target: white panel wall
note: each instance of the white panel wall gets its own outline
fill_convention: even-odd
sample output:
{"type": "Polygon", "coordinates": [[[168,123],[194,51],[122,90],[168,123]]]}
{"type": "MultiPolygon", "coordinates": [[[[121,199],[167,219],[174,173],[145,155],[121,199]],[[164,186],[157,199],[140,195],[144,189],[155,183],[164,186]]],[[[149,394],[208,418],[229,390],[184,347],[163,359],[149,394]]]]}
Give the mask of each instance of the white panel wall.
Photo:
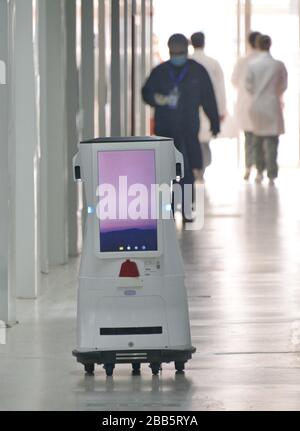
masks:
{"type": "Polygon", "coordinates": [[[94,53],[94,5],[93,0],[81,0],[81,59],[80,82],[81,97],[82,127],[82,139],[89,139],[94,137],[94,102],[95,98],[94,73],[95,64],[94,53]]]}
{"type": "Polygon", "coordinates": [[[78,149],[79,136],[77,131],[76,118],[79,108],[79,79],[76,61],[76,0],[67,0],[66,3],[66,88],[67,126],[67,152],[68,194],[68,250],[69,256],[77,256],[79,244],[78,213],[78,193],[77,184],[73,182],[72,169],[72,160],[78,149]]]}
{"type": "Polygon", "coordinates": [[[9,227],[9,192],[8,188],[9,184],[8,179],[9,172],[8,165],[8,113],[9,93],[8,84],[6,84],[8,61],[8,9],[6,0],[0,0],[0,56],[1,66],[0,87],[0,203],[1,201],[0,210],[0,320],[7,322],[9,319],[9,291],[8,268],[8,249],[9,227]]]}
{"type": "Polygon", "coordinates": [[[110,136],[110,118],[111,100],[110,81],[109,77],[110,73],[111,61],[110,51],[111,47],[111,21],[110,17],[111,9],[110,0],[98,0],[98,36],[99,34],[98,43],[99,50],[98,61],[98,72],[99,76],[98,81],[99,122],[99,136],[110,136]]]}
{"type": "Polygon", "coordinates": [[[125,99],[125,78],[124,80],[125,73],[124,66],[125,68],[124,54],[125,47],[124,40],[124,16],[125,14],[124,7],[125,9],[124,0],[116,0],[111,2],[111,82],[111,132],[112,136],[120,136],[125,135],[126,126],[125,123],[125,106],[126,108],[125,99]]]}
{"type": "Polygon", "coordinates": [[[39,267],[38,269],[37,206],[37,180],[39,157],[38,153],[35,74],[34,70],[33,21],[32,0],[16,0],[15,51],[15,92],[16,170],[16,201],[15,205],[16,211],[16,288],[17,296],[23,298],[35,298],[37,294],[39,267]]]}
{"type": "Polygon", "coordinates": [[[65,87],[66,79],[66,48],[65,19],[65,0],[38,0],[39,16],[39,45],[41,92],[41,190],[41,245],[43,249],[43,256],[42,269],[47,272],[48,265],[65,264],[68,259],[67,226],[67,176],[68,172],[67,159],[66,103],[65,87]]]}
{"type": "Polygon", "coordinates": [[[112,92],[111,105],[111,125],[112,135],[118,136],[119,135],[144,134],[149,131],[148,123],[149,121],[149,111],[142,102],[141,95],[141,88],[146,77],[150,73],[151,65],[152,25],[151,26],[152,0],[116,0],[111,3],[112,9],[111,23],[112,28],[111,57],[112,62],[111,73],[112,92]]]}
{"type": "MultiPolygon", "coordinates": [[[[142,3],[141,13],[142,11],[142,24],[141,28],[142,32],[142,38],[141,42],[142,50],[142,58],[140,74],[141,78],[140,82],[142,86],[145,81],[150,74],[152,67],[152,32],[153,7],[152,0],[144,0],[142,3]]],[[[149,107],[143,103],[141,103],[140,132],[143,135],[148,135],[150,132],[150,123],[151,111],[149,107]]],[[[139,95],[141,94],[140,89],[138,89],[139,95]]]]}
{"type": "Polygon", "coordinates": [[[99,49],[98,54],[98,102],[99,110],[98,112],[99,136],[106,136],[107,127],[106,120],[106,114],[107,92],[107,78],[106,55],[107,32],[106,25],[106,10],[107,4],[102,0],[98,0],[98,45],[99,49]]]}
{"type": "Polygon", "coordinates": [[[15,323],[16,319],[15,287],[16,265],[15,240],[16,229],[15,218],[16,165],[15,126],[15,54],[14,45],[15,25],[16,5],[15,0],[0,0],[0,58],[4,63],[6,83],[0,84],[0,203],[1,201],[0,210],[0,318],[9,324],[15,323]]]}
{"type": "MultiPolygon", "coordinates": [[[[76,113],[78,109],[78,85],[80,89],[80,98],[83,117],[81,134],[84,139],[94,136],[94,57],[94,0],[82,0],[82,61],[79,76],[76,69],[76,47],[75,0],[36,0],[38,15],[38,66],[34,63],[33,22],[32,0],[0,0],[0,59],[6,63],[7,85],[0,84],[0,300],[0,318],[10,321],[15,319],[14,298],[16,285],[18,296],[26,298],[34,298],[38,292],[39,271],[48,272],[50,266],[67,263],[69,254],[76,255],[78,242],[77,209],[77,191],[72,182],[71,159],[77,147],[76,113]],[[41,112],[35,111],[38,105],[41,112]]],[[[132,20],[134,2],[130,0],[99,0],[99,97],[99,122],[101,134],[129,134],[132,130],[132,91],[130,87],[132,76],[132,20]]],[[[148,13],[150,0],[144,4],[138,0],[136,14],[138,28],[146,26],[143,33],[138,35],[136,73],[144,75],[148,68],[148,46],[149,42],[148,13]]],[[[140,80],[136,80],[136,98],[140,95],[140,80]]],[[[144,119],[139,126],[143,129],[144,119]]],[[[0,70],[3,76],[3,64],[0,70]]]]}
{"type": "Polygon", "coordinates": [[[124,128],[123,133],[126,135],[131,135],[133,130],[134,126],[132,122],[132,115],[133,103],[134,101],[132,97],[132,77],[133,79],[132,70],[133,59],[132,52],[132,22],[134,10],[133,9],[133,0],[124,0],[124,27],[123,31],[124,37],[121,37],[121,46],[123,46],[124,55],[122,56],[123,64],[121,64],[121,70],[125,71],[121,75],[121,79],[124,80],[124,83],[122,82],[121,88],[123,88],[124,98],[123,102],[124,106],[120,108],[124,110],[124,128]]]}

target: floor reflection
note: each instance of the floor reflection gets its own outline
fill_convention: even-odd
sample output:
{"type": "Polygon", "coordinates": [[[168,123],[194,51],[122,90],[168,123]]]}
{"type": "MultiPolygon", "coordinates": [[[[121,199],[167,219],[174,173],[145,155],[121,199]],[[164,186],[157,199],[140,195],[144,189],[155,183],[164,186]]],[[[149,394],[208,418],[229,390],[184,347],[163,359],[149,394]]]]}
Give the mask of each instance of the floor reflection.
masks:
{"type": "Polygon", "coordinates": [[[183,404],[187,410],[191,405],[194,392],[192,378],[182,374],[172,374],[168,370],[167,373],[162,372],[159,376],[146,375],[146,372],[140,376],[128,376],[123,372],[118,375],[117,371],[115,377],[106,377],[104,372],[99,371],[93,376],[86,376],[79,381],[76,390],[77,410],[120,410],[124,409],[129,410],[148,410],[181,409],[183,404]]]}

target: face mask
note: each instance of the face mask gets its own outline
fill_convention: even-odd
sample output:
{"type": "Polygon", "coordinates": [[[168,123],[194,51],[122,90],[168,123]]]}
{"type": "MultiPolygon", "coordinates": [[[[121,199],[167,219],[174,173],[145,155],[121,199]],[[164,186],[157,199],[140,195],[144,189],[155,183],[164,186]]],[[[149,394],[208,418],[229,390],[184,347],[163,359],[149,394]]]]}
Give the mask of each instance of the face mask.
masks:
{"type": "Polygon", "coordinates": [[[178,55],[176,56],[172,56],[170,62],[175,66],[182,66],[186,63],[187,59],[187,56],[185,55],[178,55]]]}

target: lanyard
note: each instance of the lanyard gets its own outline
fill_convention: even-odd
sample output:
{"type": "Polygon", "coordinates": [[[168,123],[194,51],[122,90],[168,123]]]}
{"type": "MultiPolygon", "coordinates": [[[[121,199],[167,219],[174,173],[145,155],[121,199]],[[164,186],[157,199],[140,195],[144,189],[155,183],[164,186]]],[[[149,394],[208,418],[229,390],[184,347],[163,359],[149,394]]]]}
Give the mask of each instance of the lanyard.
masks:
{"type": "Polygon", "coordinates": [[[175,75],[174,71],[171,67],[170,65],[169,70],[169,75],[171,80],[175,86],[176,87],[183,81],[187,74],[188,70],[188,64],[186,64],[183,69],[177,77],[175,75]]]}

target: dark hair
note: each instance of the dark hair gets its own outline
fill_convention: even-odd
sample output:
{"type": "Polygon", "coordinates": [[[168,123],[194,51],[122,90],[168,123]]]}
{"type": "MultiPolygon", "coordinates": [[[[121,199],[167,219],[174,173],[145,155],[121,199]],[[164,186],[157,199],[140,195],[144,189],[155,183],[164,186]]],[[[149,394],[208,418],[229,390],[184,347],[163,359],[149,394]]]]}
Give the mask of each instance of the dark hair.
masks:
{"type": "Polygon", "coordinates": [[[191,41],[194,48],[204,48],[205,44],[205,34],[202,32],[196,32],[198,33],[194,33],[191,37],[191,41]]]}
{"type": "Polygon", "coordinates": [[[171,53],[176,54],[186,54],[188,51],[188,44],[189,46],[188,39],[182,34],[174,34],[169,38],[168,45],[169,49],[171,53]]]}
{"type": "Polygon", "coordinates": [[[260,50],[265,51],[269,51],[272,45],[272,40],[270,36],[266,35],[261,35],[258,40],[258,46],[260,50]]]}
{"type": "Polygon", "coordinates": [[[260,35],[261,37],[261,33],[256,31],[254,31],[250,33],[248,37],[248,41],[250,45],[252,48],[256,48],[257,39],[260,35]]]}

